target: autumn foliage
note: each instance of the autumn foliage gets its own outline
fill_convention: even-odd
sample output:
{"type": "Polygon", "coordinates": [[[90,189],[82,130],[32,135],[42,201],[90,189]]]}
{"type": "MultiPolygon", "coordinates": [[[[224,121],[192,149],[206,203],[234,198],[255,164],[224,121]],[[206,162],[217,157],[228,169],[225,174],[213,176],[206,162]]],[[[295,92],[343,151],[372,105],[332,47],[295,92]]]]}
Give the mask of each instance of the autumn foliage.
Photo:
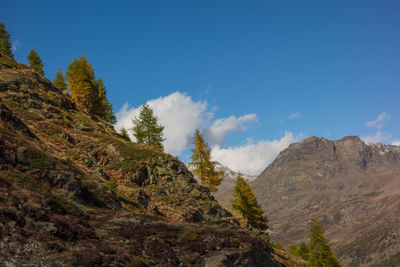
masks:
{"type": "Polygon", "coordinates": [[[75,58],[70,64],[66,73],[68,84],[72,99],[79,108],[87,111],[94,117],[98,117],[111,122],[115,122],[115,117],[112,113],[112,106],[108,101],[106,97],[106,89],[101,78],[96,80],[93,67],[83,55],[78,58],[75,58]]]}
{"type": "Polygon", "coordinates": [[[251,226],[257,229],[264,230],[268,229],[267,222],[267,217],[263,215],[264,212],[260,206],[248,182],[244,179],[239,172],[235,184],[234,195],[233,193],[234,199],[232,202],[232,208],[236,214],[241,216],[246,219],[251,226]]]}
{"type": "Polygon", "coordinates": [[[196,130],[195,136],[193,141],[194,147],[192,150],[191,162],[188,164],[193,167],[193,173],[201,182],[201,183],[209,188],[211,192],[217,192],[217,186],[222,182],[224,175],[224,171],[215,171],[215,163],[211,161],[211,154],[210,156],[211,151],[200,132],[196,130]]]}

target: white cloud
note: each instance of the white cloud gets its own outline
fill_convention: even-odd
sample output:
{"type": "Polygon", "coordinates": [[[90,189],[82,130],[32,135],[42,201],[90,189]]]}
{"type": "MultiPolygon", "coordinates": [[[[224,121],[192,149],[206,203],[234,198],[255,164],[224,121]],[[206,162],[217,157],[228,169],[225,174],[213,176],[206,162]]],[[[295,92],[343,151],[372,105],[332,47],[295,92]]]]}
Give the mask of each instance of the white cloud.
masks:
{"type": "Polygon", "coordinates": [[[204,129],[203,133],[205,138],[210,145],[215,145],[224,146],[224,141],[228,134],[232,131],[243,131],[247,129],[245,125],[247,122],[256,121],[258,120],[257,115],[253,113],[238,117],[232,116],[225,118],[218,119],[213,122],[209,128],[204,129]]]}
{"type": "Polygon", "coordinates": [[[396,140],[398,141],[394,141],[393,140],[392,145],[399,146],[400,146],[400,140],[396,140]]]}
{"type": "Polygon", "coordinates": [[[375,127],[379,129],[381,129],[383,126],[385,121],[387,121],[390,117],[389,115],[384,112],[380,114],[379,115],[376,120],[370,121],[366,123],[366,126],[369,127],[375,127]]]}
{"type": "Polygon", "coordinates": [[[279,140],[273,140],[271,141],[263,140],[253,144],[250,140],[247,144],[241,146],[222,148],[218,145],[212,148],[211,155],[213,160],[217,161],[233,170],[233,171],[251,175],[258,175],[275,159],[279,152],[288,147],[291,143],[295,142],[299,138],[295,138],[291,132],[285,132],[285,135],[279,140]]]}
{"type": "MultiPolygon", "coordinates": [[[[180,92],[175,92],[167,96],[148,101],[147,103],[154,111],[159,120],[159,123],[164,126],[164,136],[166,139],[163,144],[166,152],[170,153],[176,156],[181,154],[189,145],[196,129],[201,128],[201,126],[209,120],[214,114],[207,112],[207,101],[193,101],[190,96],[188,96],[180,92]]],[[[117,122],[115,127],[118,132],[123,127],[127,129],[132,128],[132,119],[138,115],[140,108],[130,107],[126,103],[118,113],[117,111],[117,122]]],[[[135,140],[130,131],[128,131],[132,140],[135,140]]]]}
{"type": "Polygon", "coordinates": [[[11,47],[11,49],[13,53],[19,49],[21,45],[21,42],[17,39],[13,41],[11,47]]]}
{"type": "MultiPolygon", "coordinates": [[[[247,129],[246,124],[252,122],[259,120],[256,114],[247,114],[239,117],[233,116],[213,120],[214,113],[216,112],[216,107],[208,108],[207,101],[194,101],[191,97],[179,92],[175,92],[167,96],[147,101],[147,104],[153,109],[155,114],[158,118],[160,124],[164,126],[164,136],[166,139],[163,144],[166,152],[176,156],[181,155],[191,144],[194,133],[196,129],[200,129],[206,140],[212,148],[211,154],[213,159],[230,168],[235,171],[240,171],[246,174],[255,175],[260,173],[278,154],[282,150],[295,140],[292,133],[288,132],[279,140],[265,140],[254,142],[249,138],[246,144],[240,146],[224,148],[224,141],[231,131],[243,131],[247,129]]],[[[127,103],[116,113],[117,121],[115,128],[118,132],[122,128],[131,129],[133,125],[131,120],[139,114],[140,107],[130,107],[127,103]]],[[[135,140],[130,130],[128,132],[132,140],[135,140]]]]}
{"type": "Polygon", "coordinates": [[[288,118],[289,120],[296,119],[300,117],[300,112],[295,112],[297,113],[293,113],[288,116],[288,118]]]}
{"type": "Polygon", "coordinates": [[[385,134],[380,131],[377,131],[375,135],[362,137],[362,139],[365,143],[369,144],[370,143],[383,143],[388,140],[391,136],[390,134],[385,134]]]}
{"type": "MultiPolygon", "coordinates": [[[[249,114],[238,117],[232,116],[211,121],[217,109],[218,108],[214,107],[208,110],[206,101],[193,101],[191,97],[179,92],[175,92],[167,96],[147,101],[147,104],[153,109],[155,114],[158,118],[160,124],[164,126],[164,136],[166,140],[163,143],[165,151],[175,156],[179,156],[190,145],[196,129],[200,129],[204,136],[206,141],[211,145],[217,144],[223,147],[225,138],[231,131],[246,130],[245,123],[253,121],[257,121],[257,114],[249,114]]],[[[139,113],[141,107],[130,107],[127,103],[117,113],[117,122],[114,128],[119,132],[121,128],[130,129],[133,127],[132,121],[139,113]]],[[[130,130],[128,132],[132,140],[135,140],[130,130]]]]}

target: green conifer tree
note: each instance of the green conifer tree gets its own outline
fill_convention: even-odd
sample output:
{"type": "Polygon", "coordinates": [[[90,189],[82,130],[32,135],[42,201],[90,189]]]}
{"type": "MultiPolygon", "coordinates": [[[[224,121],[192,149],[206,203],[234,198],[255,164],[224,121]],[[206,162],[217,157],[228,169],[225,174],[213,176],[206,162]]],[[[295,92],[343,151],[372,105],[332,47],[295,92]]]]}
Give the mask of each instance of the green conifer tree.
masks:
{"type": "Polygon", "coordinates": [[[340,263],[333,252],[332,253],[328,244],[328,240],[324,236],[324,230],[320,225],[316,216],[313,216],[311,220],[309,231],[309,235],[310,241],[309,245],[310,251],[308,258],[308,267],[323,267],[327,266],[332,267],[337,267],[341,266],[340,263]]]}
{"type": "Polygon", "coordinates": [[[10,35],[6,29],[4,23],[0,22],[0,52],[10,57],[13,57],[12,51],[12,47],[10,41],[10,35]]]}
{"type": "Polygon", "coordinates": [[[37,53],[34,49],[31,49],[29,54],[27,58],[28,58],[29,62],[29,66],[39,73],[39,74],[44,75],[43,64],[41,60],[41,59],[37,53]]]}
{"type": "Polygon", "coordinates": [[[309,250],[308,244],[304,242],[301,242],[300,245],[290,244],[288,248],[289,252],[294,255],[301,257],[302,259],[307,261],[308,260],[309,250]]]}
{"type": "Polygon", "coordinates": [[[127,140],[131,141],[129,135],[128,136],[128,132],[125,128],[121,128],[121,133],[122,137],[123,137],[127,140]]]}
{"type": "Polygon", "coordinates": [[[298,255],[298,246],[297,246],[294,244],[290,244],[288,248],[288,250],[291,254],[296,255],[298,255]]]}
{"type": "Polygon", "coordinates": [[[146,104],[141,107],[138,117],[132,120],[134,127],[133,125],[132,131],[138,143],[145,144],[152,146],[158,149],[163,150],[162,142],[166,139],[163,138],[163,133],[164,127],[158,124],[158,120],[153,111],[148,104],[146,104]]]}
{"type": "Polygon", "coordinates": [[[209,188],[211,192],[217,192],[218,188],[224,177],[224,171],[215,171],[215,163],[211,161],[211,150],[208,146],[203,137],[198,130],[196,130],[194,139],[193,143],[194,147],[192,150],[191,162],[189,163],[193,168],[193,173],[201,182],[201,183],[209,188]]]}
{"type": "Polygon", "coordinates": [[[112,112],[112,104],[107,100],[106,93],[106,89],[102,79],[100,77],[96,82],[96,90],[94,93],[92,102],[91,107],[91,114],[98,117],[105,119],[105,120],[110,122],[115,123],[116,120],[115,116],[112,112]]]}
{"type": "Polygon", "coordinates": [[[58,69],[58,70],[55,77],[53,81],[53,85],[62,91],[67,90],[67,83],[66,83],[64,75],[61,69],[58,69]]]}
{"type": "Polygon", "coordinates": [[[308,260],[309,255],[310,251],[308,244],[304,242],[301,242],[299,246],[298,253],[298,257],[299,255],[302,259],[307,260],[308,260]]]}
{"type": "Polygon", "coordinates": [[[250,186],[246,180],[245,180],[239,172],[235,182],[235,188],[233,194],[234,198],[232,202],[232,208],[236,214],[241,216],[246,219],[251,226],[257,229],[264,230],[268,229],[267,222],[267,217],[262,215],[264,212],[261,208],[250,186]]]}

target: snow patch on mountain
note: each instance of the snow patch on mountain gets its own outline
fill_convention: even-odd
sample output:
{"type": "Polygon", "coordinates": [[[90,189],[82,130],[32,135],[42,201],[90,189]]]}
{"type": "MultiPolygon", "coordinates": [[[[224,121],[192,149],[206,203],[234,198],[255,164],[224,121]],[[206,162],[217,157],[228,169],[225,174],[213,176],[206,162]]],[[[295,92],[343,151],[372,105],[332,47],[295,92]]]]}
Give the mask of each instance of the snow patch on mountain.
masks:
{"type": "MultiPolygon", "coordinates": [[[[214,162],[215,166],[215,170],[220,171],[224,171],[224,180],[235,180],[237,177],[238,173],[235,172],[229,168],[223,165],[218,162],[214,162]]],[[[249,182],[254,180],[258,177],[256,176],[250,175],[242,173],[241,172],[242,177],[248,181],[250,181],[249,182]]],[[[187,168],[191,171],[193,171],[193,167],[192,167],[188,164],[187,163],[187,168]]]]}

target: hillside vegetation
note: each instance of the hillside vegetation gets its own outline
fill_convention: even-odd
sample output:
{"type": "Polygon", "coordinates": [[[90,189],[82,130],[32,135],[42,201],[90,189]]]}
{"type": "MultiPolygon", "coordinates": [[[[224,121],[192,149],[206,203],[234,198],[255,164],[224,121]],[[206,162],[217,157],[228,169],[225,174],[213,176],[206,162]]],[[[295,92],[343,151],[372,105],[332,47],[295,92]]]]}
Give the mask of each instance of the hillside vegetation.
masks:
{"type": "Polygon", "coordinates": [[[227,266],[282,266],[272,255],[273,250],[265,241],[244,228],[224,209],[214,199],[207,188],[198,184],[193,176],[179,160],[152,147],[131,142],[114,131],[113,126],[108,120],[96,119],[76,107],[68,93],[57,88],[39,73],[7,56],[0,55],[0,261],[18,266],[27,264],[36,266],[105,265],[128,266],[227,266]]]}

